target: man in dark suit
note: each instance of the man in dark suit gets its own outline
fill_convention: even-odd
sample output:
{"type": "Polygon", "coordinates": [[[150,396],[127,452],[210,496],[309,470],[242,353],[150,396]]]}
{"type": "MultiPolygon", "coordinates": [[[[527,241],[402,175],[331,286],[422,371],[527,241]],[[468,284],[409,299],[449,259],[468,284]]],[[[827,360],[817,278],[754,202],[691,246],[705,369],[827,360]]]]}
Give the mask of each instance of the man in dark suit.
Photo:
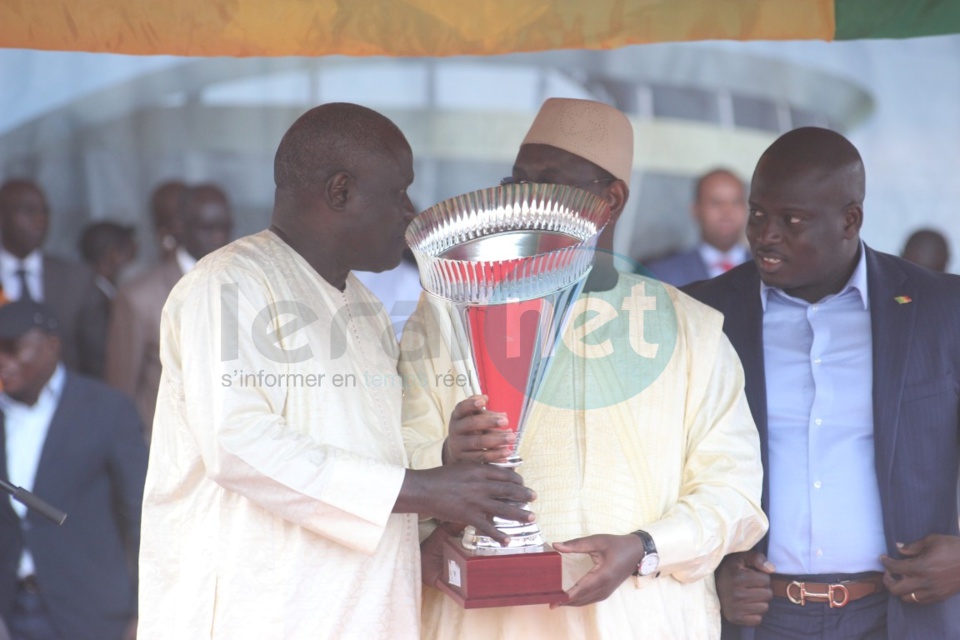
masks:
{"type": "Polygon", "coordinates": [[[112,301],[116,294],[118,282],[125,267],[136,259],[138,248],[133,227],[109,221],[102,221],[86,226],[80,236],[79,249],[85,262],[95,274],[95,287],[91,295],[95,298],[91,308],[96,311],[88,316],[96,320],[80,328],[85,337],[81,342],[81,359],[85,364],[83,373],[99,378],[103,378],[107,336],[106,334],[112,301]]]}
{"type": "Polygon", "coordinates": [[[0,306],[0,411],[0,477],[31,492],[69,514],[61,527],[5,497],[0,502],[0,613],[15,640],[119,640],[133,636],[136,616],[136,562],[140,533],[140,513],[146,466],[146,452],[135,407],[123,395],[94,380],[67,372],[60,362],[60,344],[56,321],[49,307],[32,301],[19,301],[0,306]]]}
{"type": "Polygon", "coordinates": [[[696,182],[691,213],[700,231],[701,240],[697,246],[651,262],[646,267],[659,279],[676,287],[717,276],[748,260],[750,256],[742,243],[747,211],[743,181],[730,170],[719,168],[702,175],[696,182]]]}
{"type": "Polygon", "coordinates": [[[0,186],[0,282],[7,300],[32,300],[45,303],[54,311],[59,323],[62,348],[62,360],[69,369],[86,372],[91,370],[80,354],[95,352],[95,347],[83,343],[91,336],[106,330],[93,331],[90,326],[104,320],[97,320],[94,278],[92,272],[81,264],[46,254],[41,250],[49,228],[49,208],[41,187],[30,181],[15,179],[0,186]]]}
{"type": "Polygon", "coordinates": [[[752,180],[747,234],[754,260],[713,280],[688,287],[689,293],[725,313],[724,329],[739,354],[745,370],[747,395],[760,435],[765,475],[763,505],[771,524],[768,536],[753,551],[727,556],[716,573],[723,614],[730,638],[887,638],[899,640],[960,638],[960,547],[957,510],[958,441],[960,437],[960,278],[925,270],[898,258],[871,250],[860,241],[865,183],[863,163],[854,145],[835,132],[812,127],[791,131],[774,142],[760,158],[752,180]]]}

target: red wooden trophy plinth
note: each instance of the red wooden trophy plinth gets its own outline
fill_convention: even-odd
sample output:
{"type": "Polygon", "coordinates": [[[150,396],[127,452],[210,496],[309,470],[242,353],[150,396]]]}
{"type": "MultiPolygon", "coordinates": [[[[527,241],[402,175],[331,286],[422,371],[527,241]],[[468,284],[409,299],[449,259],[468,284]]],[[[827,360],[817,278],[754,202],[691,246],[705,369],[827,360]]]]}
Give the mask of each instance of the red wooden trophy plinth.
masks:
{"type": "Polygon", "coordinates": [[[443,570],[442,577],[437,586],[466,609],[557,603],[568,601],[568,596],[562,589],[562,576],[561,555],[546,544],[543,551],[528,553],[479,554],[463,547],[459,538],[450,537],[445,540],[443,547],[443,570]]]}

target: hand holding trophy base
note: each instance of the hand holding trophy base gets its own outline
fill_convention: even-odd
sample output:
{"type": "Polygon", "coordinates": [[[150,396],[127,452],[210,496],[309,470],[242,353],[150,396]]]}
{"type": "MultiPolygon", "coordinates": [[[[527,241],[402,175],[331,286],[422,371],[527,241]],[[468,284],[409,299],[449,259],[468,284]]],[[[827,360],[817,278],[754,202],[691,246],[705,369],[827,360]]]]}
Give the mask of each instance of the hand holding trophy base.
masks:
{"type": "MultiPolygon", "coordinates": [[[[562,589],[562,556],[545,542],[537,524],[506,520],[494,517],[496,528],[510,536],[508,544],[503,546],[488,536],[478,535],[472,526],[466,527],[461,538],[447,537],[443,547],[443,570],[439,587],[466,609],[535,604],[563,604],[569,597],[562,589]]],[[[514,468],[522,461],[516,457],[505,463],[493,463],[514,468]]]]}

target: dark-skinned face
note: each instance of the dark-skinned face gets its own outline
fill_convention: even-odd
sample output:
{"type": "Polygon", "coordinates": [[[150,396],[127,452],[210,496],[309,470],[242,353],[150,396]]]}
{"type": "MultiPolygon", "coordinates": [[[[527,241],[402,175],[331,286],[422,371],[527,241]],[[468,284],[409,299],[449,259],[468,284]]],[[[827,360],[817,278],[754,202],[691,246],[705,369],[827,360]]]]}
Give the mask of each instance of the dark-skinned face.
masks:
{"type": "Polygon", "coordinates": [[[512,178],[517,182],[528,182],[574,186],[602,196],[613,180],[609,180],[599,168],[583,158],[558,148],[542,144],[526,144],[521,147],[514,164],[512,178]]]}
{"type": "Polygon", "coordinates": [[[59,338],[37,329],[32,329],[15,340],[0,340],[0,380],[5,394],[17,401],[31,405],[35,403],[40,393],[52,375],[59,360],[60,344],[59,338]]]}
{"type": "Polygon", "coordinates": [[[828,171],[819,169],[786,170],[773,159],[762,157],[754,174],[750,191],[747,237],[762,280],[769,286],[780,288],[790,295],[813,303],[830,294],[840,291],[854,270],[859,248],[859,233],[863,212],[850,185],[849,170],[828,171]]]}
{"type": "Polygon", "coordinates": [[[938,272],[944,272],[949,259],[949,250],[943,237],[927,232],[920,233],[910,237],[901,257],[913,263],[938,272]]]}
{"type": "Polygon", "coordinates": [[[97,270],[111,282],[116,284],[124,268],[136,259],[138,248],[136,241],[132,239],[108,250],[103,270],[99,269],[97,270]]]}
{"type": "Polygon", "coordinates": [[[392,269],[399,265],[406,247],[404,236],[406,230],[416,213],[407,191],[414,178],[412,151],[403,136],[391,131],[381,152],[370,154],[355,173],[352,196],[349,200],[346,223],[348,228],[345,238],[352,247],[351,253],[355,260],[352,269],[368,271],[383,271],[392,269]]]}
{"type": "Polygon", "coordinates": [[[25,183],[6,188],[0,196],[0,238],[5,249],[19,258],[23,258],[43,245],[49,226],[49,215],[46,201],[41,191],[33,185],[25,183]]]}
{"type": "Polygon", "coordinates": [[[153,209],[152,216],[156,238],[160,244],[161,250],[170,250],[163,245],[165,237],[171,236],[175,239],[181,238],[183,233],[182,222],[179,211],[180,201],[186,188],[183,184],[170,184],[162,187],[156,192],[152,200],[153,209]]]}
{"type": "Polygon", "coordinates": [[[694,213],[700,226],[703,240],[712,246],[723,251],[730,251],[741,239],[746,222],[747,210],[743,185],[737,178],[729,174],[719,172],[705,178],[702,183],[698,199],[694,206],[694,213]]]}
{"type": "Polygon", "coordinates": [[[229,242],[232,229],[232,217],[228,203],[220,197],[208,196],[197,196],[195,200],[191,203],[189,213],[184,219],[182,244],[185,250],[197,260],[224,246],[229,242]]]}
{"type": "Polygon", "coordinates": [[[513,167],[512,177],[515,182],[530,182],[546,184],[556,184],[580,188],[604,199],[610,207],[610,219],[598,242],[598,248],[607,252],[612,252],[614,228],[626,203],[629,194],[625,183],[616,179],[611,180],[608,174],[588,160],[559,148],[543,144],[526,144],[521,146],[513,167]]]}

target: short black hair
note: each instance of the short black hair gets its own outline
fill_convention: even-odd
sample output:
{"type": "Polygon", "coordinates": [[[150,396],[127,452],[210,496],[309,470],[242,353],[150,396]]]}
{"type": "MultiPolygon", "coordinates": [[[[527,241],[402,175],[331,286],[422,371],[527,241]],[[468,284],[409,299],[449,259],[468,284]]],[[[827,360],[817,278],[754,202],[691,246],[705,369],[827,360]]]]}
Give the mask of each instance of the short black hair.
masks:
{"type": "Polygon", "coordinates": [[[862,205],[865,195],[865,170],[861,156],[855,146],[840,133],[820,127],[802,127],[783,134],[764,151],[758,163],[755,175],[762,165],[774,164],[780,171],[793,172],[816,170],[826,175],[844,179],[851,197],[851,202],[862,205]]]}
{"type": "Polygon", "coordinates": [[[79,250],[85,262],[92,265],[97,264],[110,250],[133,242],[135,238],[135,230],[133,226],[125,225],[110,221],[103,221],[88,225],[82,231],[79,242],[79,250]]]}
{"type": "Polygon", "coordinates": [[[311,109],[298,118],[283,136],[276,153],[274,165],[275,187],[295,192],[317,188],[336,172],[352,168],[360,155],[384,147],[385,137],[392,133],[403,136],[398,127],[385,116],[369,108],[349,103],[328,103],[311,109]]]}
{"type": "Polygon", "coordinates": [[[191,216],[196,212],[195,208],[198,202],[220,201],[229,207],[229,199],[224,190],[214,183],[204,183],[185,187],[180,192],[178,207],[178,212],[181,222],[189,224],[191,216]]]}
{"type": "Polygon", "coordinates": [[[717,167],[699,176],[695,181],[693,194],[695,202],[699,202],[702,196],[703,185],[706,181],[715,176],[722,175],[728,176],[743,185],[743,180],[735,173],[731,170],[723,167],[717,167]]]}

